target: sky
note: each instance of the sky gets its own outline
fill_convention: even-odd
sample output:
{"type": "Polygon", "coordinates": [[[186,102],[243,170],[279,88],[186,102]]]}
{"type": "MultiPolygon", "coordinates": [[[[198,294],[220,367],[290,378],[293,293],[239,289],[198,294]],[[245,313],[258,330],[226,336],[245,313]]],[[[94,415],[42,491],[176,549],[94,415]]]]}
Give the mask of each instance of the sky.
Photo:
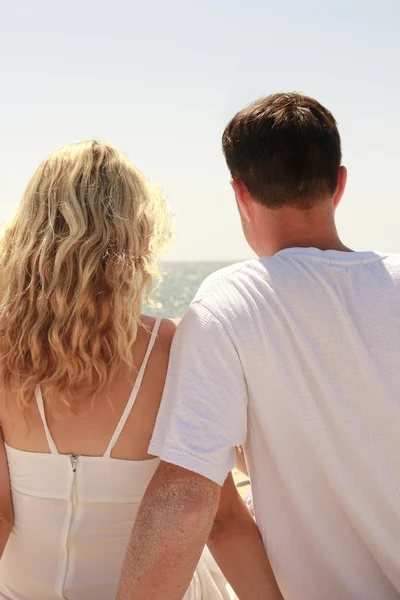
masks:
{"type": "Polygon", "coordinates": [[[116,144],[151,179],[162,185],[174,215],[176,241],[170,258],[184,260],[238,260],[252,256],[243,238],[221,146],[221,136],[226,123],[240,109],[261,96],[280,91],[299,91],[315,97],[332,111],[338,122],[343,144],[343,162],[349,170],[348,188],[338,211],[338,227],[344,243],[354,249],[400,252],[400,75],[400,0],[301,0],[274,1],[266,0],[75,0],[57,0],[0,1],[0,221],[12,217],[27,182],[45,156],[60,145],[94,137],[116,144]]]}

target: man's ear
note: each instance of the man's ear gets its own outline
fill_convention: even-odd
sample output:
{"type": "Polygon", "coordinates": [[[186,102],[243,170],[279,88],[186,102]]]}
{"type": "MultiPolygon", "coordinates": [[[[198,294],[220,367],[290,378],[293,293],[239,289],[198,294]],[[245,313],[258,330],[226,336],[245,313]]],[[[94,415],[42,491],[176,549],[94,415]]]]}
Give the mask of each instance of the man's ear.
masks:
{"type": "Polygon", "coordinates": [[[333,200],[334,209],[337,208],[344,193],[346,185],[347,179],[347,171],[346,167],[342,166],[339,169],[338,176],[337,185],[333,200]]]}
{"type": "Polygon", "coordinates": [[[240,212],[245,221],[250,222],[252,218],[252,212],[253,214],[252,206],[252,202],[250,194],[247,188],[243,182],[239,180],[233,179],[231,181],[231,185],[234,191],[238,206],[240,212]]]}

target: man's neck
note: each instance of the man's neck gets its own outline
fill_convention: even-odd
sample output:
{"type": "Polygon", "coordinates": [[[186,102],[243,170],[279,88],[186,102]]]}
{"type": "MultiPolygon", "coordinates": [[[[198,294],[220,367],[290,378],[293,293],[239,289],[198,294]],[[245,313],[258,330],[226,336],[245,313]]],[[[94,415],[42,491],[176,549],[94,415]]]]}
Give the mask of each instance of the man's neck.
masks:
{"type": "Polygon", "coordinates": [[[344,252],[351,252],[353,251],[343,244],[338,236],[327,237],[321,238],[313,236],[307,237],[302,236],[300,239],[293,238],[289,240],[277,242],[272,249],[272,254],[275,254],[287,248],[305,248],[309,247],[316,248],[323,251],[328,250],[334,250],[344,252]]]}
{"type": "Polygon", "coordinates": [[[343,244],[338,235],[335,224],[333,211],[327,204],[308,211],[301,211],[291,208],[287,208],[277,211],[273,211],[264,219],[259,220],[257,252],[258,255],[271,256],[286,248],[301,247],[312,247],[322,250],[333,250],[345,252],[353,251],[343,244]]]}

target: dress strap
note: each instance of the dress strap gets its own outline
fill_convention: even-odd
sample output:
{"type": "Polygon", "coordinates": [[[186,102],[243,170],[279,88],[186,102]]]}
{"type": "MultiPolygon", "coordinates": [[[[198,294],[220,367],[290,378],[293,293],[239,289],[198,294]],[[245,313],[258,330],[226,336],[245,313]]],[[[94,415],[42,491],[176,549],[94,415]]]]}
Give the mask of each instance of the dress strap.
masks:
{"type": "Polygon", "coordinates": [[[51,454],[59,454],[58,450],[49,430],[46,419],[44,407],[43,398],[40,386],[37,386],[35,390],[35,396],[39,411],[42,421],[45,433],[51,454]]]}
{"type": "Polygon", "coordinates": [[[114,432],[110,442],[103,456],[109,458],[114,447],[130,414],[139,392],[141,385],[144,376],[148,361],[155,343],[160,325],[161,321],[161,318],[157,318],[154,323],[153,328],[147,350],[142,363],[136,380],[127,404],[114,432]]]}

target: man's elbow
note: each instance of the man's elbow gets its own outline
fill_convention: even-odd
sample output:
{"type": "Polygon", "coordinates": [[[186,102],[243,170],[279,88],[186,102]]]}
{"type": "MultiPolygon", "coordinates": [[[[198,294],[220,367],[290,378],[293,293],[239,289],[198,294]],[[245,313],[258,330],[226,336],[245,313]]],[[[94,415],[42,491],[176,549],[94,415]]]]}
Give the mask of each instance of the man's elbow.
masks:
{"type": "Polygon", "coordinates": [[[194,495],[190,492],[188,494],[183,496],[181,500],[181,507],[180,516],[182,525],[184,524],[186,528],[198,532],[199,534],[206,529],[210,530],[214,520],[218,507],[218,498],[216,494],[207,492],[194,495]]]}
{"type": "Polygon", "coordinates": [[[150,483],[141,506],[140,512],[145,521],[152,522],[154,517],[154,511],[161,514],[166,527],[169,520],[173,524],[179,523],[179,529],[190,529],[192,534],[204,532],[206,528],[210,529],[219,505],[220,493],[220,487],[204,477],[180,467],[162,461],[153,479],[150,483]]]}
{"type": "Polygon", "coordinates": [[[179,493],[175,494],[173,489],[169,488],[168,501],[163,505],[167,504],[170,512],[177,515],[181,529],[189,530],[193,533],[197,532],[201,536],[205,530],[210,530],[218,508],[219,502],[219,495],[214,488],[207,485],[203,485],[197,480],[193,486],[189,484],[180,486],[179,493]]]}

